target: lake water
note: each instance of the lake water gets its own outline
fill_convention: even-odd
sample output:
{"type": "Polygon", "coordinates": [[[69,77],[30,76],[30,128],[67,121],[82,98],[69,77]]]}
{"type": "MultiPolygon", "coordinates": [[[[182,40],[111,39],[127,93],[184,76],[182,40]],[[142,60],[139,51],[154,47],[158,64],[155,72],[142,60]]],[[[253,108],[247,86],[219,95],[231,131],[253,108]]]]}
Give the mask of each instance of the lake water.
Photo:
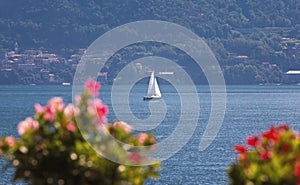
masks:
{"type": "MultiPolygon", "coordinates": [[[[228,184],[228,179],[226,174],[226,170],[232,161],[236,160],[236,154],[231,147],[235,144],[244,142],[245,137],[264,131],[272,124],[277,124],[280,122],[287,122],[296,130],[300,130],[300,113],[299,109],[300,101],[300,86],[273,86],[227,86],[227,102],[225,116],[222,126],[217,136],[211,145],[204,151],[200,152],[198,149],[200,139],[205,129],[209,116],[211,107],[210,102],[210,92],[208,86],[197,86],[198,95],[200,99],[200,118],[196,130],[187,144],[178,152],[170,158],[162,162],[162,169],[160,173],[160,178],[156,181],[149,180],[146,184],[204,184],[213,185],[228,184]]],[[[33,107],[36,102],[44,104],[52,97],[57,96],[63,97],[65,102],[71,102],[72,96],[72,86],[0,86],[0,135],[17,135],[16,127],[18,122],[29,116],[33,116],[33,107]]],[[[164,140],[173,132],[177,125],[180,114],[180,97],[174,88],[169,85],[162,85],[161,89],[167,109],[166,115],[164,121],[158,126],[151,130],[160,141],[164,140]]],[[[145,94],[147,85],[135,85],[131,92],[129,100],[130,107],[135,116],[142,119],[146,118],[150,115],[148,106],[149,102],[143,102],[142,98],[145,94]]],[[[110,86],[105,86],[100,90],[101,99],[110,106],[110,111],[109,120],[116,119],[110,103],[110,86]]],[[[0,184],[13,184],[11,180],[11,170],[0,173],[0,184]]],[[[3,161],[0,161],[0,167],[3,167],[3,161]]]]}

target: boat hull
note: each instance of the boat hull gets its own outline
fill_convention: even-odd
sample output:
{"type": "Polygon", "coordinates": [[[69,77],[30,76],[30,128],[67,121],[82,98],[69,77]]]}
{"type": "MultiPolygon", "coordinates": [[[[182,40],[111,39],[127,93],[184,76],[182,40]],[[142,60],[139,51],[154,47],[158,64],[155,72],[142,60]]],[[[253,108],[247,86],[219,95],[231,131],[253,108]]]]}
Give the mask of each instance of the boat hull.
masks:
{"type": "Polygon", "coordinates": [[[160,99],[162,97],[158,96],[147,96],[142,99],[144,100],[153,100],[160,99]]]}

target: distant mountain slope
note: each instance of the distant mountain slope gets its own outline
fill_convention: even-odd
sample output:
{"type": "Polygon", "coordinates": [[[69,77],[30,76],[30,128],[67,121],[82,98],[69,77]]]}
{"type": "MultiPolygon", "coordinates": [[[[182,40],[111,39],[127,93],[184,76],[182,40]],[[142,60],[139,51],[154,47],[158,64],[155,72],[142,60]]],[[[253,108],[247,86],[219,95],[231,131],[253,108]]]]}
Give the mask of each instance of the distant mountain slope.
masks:
{"type": "Polygon", "coordinates": [[[232,37],[232,30],[236,28],[267,27],[294,27],[300,23],[300,1],[296,0],[219,0],[210,1],[204,0],[184,1],[180,0],[166,1],[150,0],[144,1],[130,0],[104,1],[88,0],[90,1],[79,0],[2,0],[0,8],[0,38],[2,47],[12,47],[14,42],[18,41],[21,47],[73,47],[71,48],[85,47],[102,33],[113,27],[132,21],[148,19],[155,19],[171,21],[186,26],[194,31],[201,36],[206,38],[217,37],[226,39],[232,37]]]}
{"type": "MultiPolygon", "coordinates": [[[[282,83],[284,72],[293,69],[300,69],[300,0],[294,0],[176,0],[147,0],[143,1],[133,0],[117,0],[113,1],[85,0],[2,0],[0,4],[0,48],[13,49],[16,41],[21,49],[42,48],[59,51],[63,48],[72,49],[86,47],[103,33],[117,26],[133,21],[154,19],[174,22],[190,29],[205,39],[216,55],[222,67],[227,83],[238,84],[269,83],[282,83]]],[[[142,52],[142,47],[132,47],[142,52]]],[[[122,67],[114,66],[110,69],[122,67]]]]}

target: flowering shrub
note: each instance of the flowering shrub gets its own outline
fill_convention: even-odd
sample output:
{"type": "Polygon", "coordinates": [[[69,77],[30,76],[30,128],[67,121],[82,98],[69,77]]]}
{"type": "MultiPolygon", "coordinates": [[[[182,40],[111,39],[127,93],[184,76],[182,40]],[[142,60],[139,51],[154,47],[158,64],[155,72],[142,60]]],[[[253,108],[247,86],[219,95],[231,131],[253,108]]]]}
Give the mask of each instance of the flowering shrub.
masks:
{"type": "Polygon", "coordinates": [[[144,146],[156,144],[155,138],[151,135],[146,133],[139,133],[137,136],[133,135],[131,126],[124,122],[119,121],[111,123],[107,123],[106,115],[108,114],[108,108],[101,100],[97,98],[100,84],[90,78],[85,85],[85,90],[81,95],[76,97],[76,101],[75,105],[71,104],[65,105],[61,97],[56,97],[51,99],[46,106],[35,104],[35,118],[27,118],[18,124],[18,132],[21,137],[17,139],[12,136],[4,137],[0,139],[0,157],[4,158],[15,167],[14,180],[22,180],[34,185],[48,184],[87,185],[98,185],[107,184],[111,185],[124,184],[142,184],[146,178],[158,178],[159,162],[154,162],[149,165],[144,165],[147,159],[137,152],[124,149],[116,154],[120,158],[136,165],[131,166],[115,163],[103,157],[97,153],[85,139],[79,131],[78,123],[82,124],[86,124],[86,133],[102,133],[100,140],[95,141],[98,146],[104,145],[110,148],[109,141],[113,139],[107,136],[112,136],[122,142],[134,146],[144,146]]]}
{"type": "Polygon", "coordinates": [[[238,161],[232,164],[228,170],[229,175],[231,180],[231,184],[236,185],[244,185],[248,184],[259,185],[300,185],[300,133],[294,132],[287,125],[283,124],[276,127],[271,126],[269,130],[261,134],[250,137],[246,139],[247,146],[241,145],[235,145],[234,148],[238,153],[238,161]]]}

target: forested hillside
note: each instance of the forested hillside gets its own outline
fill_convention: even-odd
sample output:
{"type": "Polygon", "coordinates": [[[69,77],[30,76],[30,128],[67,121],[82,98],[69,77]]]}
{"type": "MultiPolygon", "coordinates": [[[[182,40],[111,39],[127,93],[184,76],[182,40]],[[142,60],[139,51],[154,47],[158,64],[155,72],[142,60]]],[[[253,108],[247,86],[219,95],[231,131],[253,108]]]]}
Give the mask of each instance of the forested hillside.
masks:
{"type": "Polygon", "coordinates": [[[281,83],[283,79],[283,73],[291,69],[300,69],[300,22],[300,0],[294,0],[191,0],[187,1],[179,0],[167,1],[149,0],[145,1],[131,0],[101,1],[89,0],[2,0],[0,7],[0,48],[12,49],[17,41],[21,49],[38,48],[46,48],[58,51],[62,48],[73,49],[86,47],[104,32],[122,24],[138,20],[153,19],[170,21],[187,27],[206,40],[215,53],[221,64],[227,82],[234,84],[247,83],[281,83]]]}

